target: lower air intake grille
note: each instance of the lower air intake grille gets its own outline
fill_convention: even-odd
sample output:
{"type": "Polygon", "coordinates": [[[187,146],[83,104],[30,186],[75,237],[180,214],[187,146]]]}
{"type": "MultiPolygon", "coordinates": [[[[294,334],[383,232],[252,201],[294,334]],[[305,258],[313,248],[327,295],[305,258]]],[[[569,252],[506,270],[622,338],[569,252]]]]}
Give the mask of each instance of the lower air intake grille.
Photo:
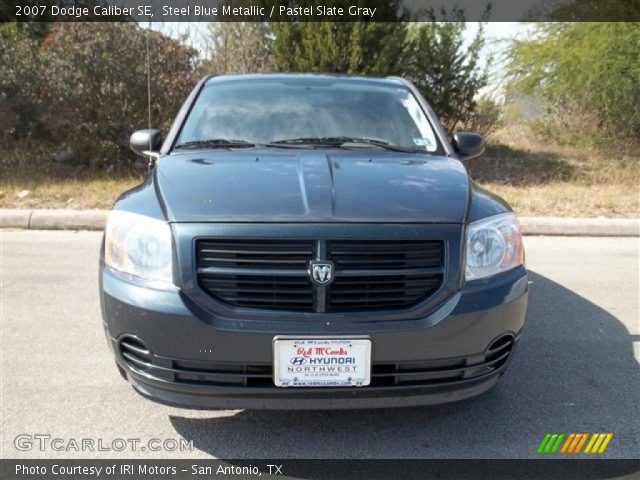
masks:
{"type": "MultiPolygon", "coordinates": [[[[128,366],[135,371],[143,370],[147,377],[183,385],[222,387],[230,386],[274,389],[272,363],[252,364],[188,360],[155,356],[139,340],[128,337],[120,340],[120,348],[128,366]]],[[[435,360],[392,363],[373,363],[371,369],[371,387],[450,385],[463,381],[479,380],[502,371],[517,341],[513,335],[509,334],[494,341],[483,354],[465,357],[435,360]]]]}

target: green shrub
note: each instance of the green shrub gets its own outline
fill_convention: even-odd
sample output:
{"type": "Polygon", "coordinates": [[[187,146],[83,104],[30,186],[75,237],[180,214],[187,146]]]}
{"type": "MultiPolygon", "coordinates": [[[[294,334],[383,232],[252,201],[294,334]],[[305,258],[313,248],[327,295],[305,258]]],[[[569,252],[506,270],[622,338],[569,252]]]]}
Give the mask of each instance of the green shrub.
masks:
{"type": "Polygon", "coordinates": [[[464,130],[474,132],[479,134],[486,138],[494,131],[500,127],[502,123],[502,106],[489,96],[485,95],[480,97],[476,102],[475,108],[465,121],[460,124],[457,130],[464,130]]]}

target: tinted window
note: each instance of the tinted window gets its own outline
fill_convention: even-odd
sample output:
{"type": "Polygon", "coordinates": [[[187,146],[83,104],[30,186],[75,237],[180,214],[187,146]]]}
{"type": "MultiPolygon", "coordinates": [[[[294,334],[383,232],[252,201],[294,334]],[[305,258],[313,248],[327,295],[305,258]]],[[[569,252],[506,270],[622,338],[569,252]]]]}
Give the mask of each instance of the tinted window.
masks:
{"type": "Polygon", "coordinates": [[[214,139],[244,140],[253,143],[267,143],[282,140],[306,137],[355,137],[382,140],[398,146],[426,151],[435,151],[437,147],[436,138],[428,120],[412,93],[406,87],[361,81],[290,79],[291,80],[257,79],[239,81],[213,82],[205,86],[195,103],[178,139],[178,143],[214,139]]]}

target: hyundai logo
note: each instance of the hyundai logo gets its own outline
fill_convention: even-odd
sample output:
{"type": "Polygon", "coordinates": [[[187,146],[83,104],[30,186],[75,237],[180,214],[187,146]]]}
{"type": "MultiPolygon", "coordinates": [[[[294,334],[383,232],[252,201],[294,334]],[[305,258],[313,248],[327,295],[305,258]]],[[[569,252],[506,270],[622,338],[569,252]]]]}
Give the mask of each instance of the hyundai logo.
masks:
{"type": "Polygon", "coordinates": [[[294,365],[302,365],[306,363],[306,358],[302,357],[293,357],[292,359],[291,357],[290,363],[294,365]]]}
{"type": "Polygon", "coordinates": [[[310,272],[312,281],[316,284],[322,286],[327,285],[333,281],[334,273],[334,267],[332,262],[322,261],[310,261],[310,272]]]}

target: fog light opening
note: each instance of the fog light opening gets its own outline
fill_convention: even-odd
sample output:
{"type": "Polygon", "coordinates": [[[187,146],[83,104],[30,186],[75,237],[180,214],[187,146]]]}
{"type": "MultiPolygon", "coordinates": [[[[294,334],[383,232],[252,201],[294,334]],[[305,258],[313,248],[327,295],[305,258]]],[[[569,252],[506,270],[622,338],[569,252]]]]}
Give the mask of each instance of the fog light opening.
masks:
{"type": "Polygon", "coordinates": [[[121,357],[129,368],[136,370],[145,370],[151,367],[151,352],[144,342],[138,338],[133,336],[126,335],[121,337],[118,344],[121,357]]]}
{"type": "Polygon", "coordinates": [[[495,371],[505,365],[515,344],[515,338],[511,333],[500,337],[492,342],[489,346],[485,354],[485,362],[496,362],[492,364],[495,371]]]}

